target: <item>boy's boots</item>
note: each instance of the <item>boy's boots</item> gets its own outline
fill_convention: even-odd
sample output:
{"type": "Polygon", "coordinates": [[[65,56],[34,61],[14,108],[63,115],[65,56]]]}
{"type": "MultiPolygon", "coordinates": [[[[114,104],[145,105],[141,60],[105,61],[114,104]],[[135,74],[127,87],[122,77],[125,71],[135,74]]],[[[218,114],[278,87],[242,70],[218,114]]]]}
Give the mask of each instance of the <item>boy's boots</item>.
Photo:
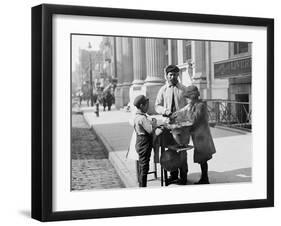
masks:
{"type": "Polygon", "coordinates": [[[140,187],[147,187],[147,175],[144,175],[140,177],[139,186],[140,187]]]}

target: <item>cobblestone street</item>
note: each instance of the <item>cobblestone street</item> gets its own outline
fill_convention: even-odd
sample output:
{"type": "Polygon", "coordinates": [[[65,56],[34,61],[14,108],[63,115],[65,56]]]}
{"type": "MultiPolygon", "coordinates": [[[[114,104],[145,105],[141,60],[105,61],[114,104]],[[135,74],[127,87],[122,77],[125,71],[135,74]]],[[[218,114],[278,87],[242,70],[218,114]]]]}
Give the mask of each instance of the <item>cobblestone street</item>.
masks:
{"type": "Polygon", "coordinates": [[[77,114],[72,114],[72,148],[71,152],[72,162],[72,180],[71,189],[74,190],[104,189],[119,188],[123,188],[124,185],[118,175],[114,168],[108,159],[108,156],[102,144],[100,144],[96,136],[84,120],[83,115],[77,114]]]}

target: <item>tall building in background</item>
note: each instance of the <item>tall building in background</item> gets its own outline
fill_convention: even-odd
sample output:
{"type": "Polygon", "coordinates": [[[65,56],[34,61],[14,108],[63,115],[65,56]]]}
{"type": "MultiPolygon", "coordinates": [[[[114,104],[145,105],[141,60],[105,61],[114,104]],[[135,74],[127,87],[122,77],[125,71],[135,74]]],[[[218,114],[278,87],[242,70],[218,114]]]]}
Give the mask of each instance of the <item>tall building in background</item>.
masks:
{"type": "Polygon", "coordinates": [[[251,81],[252,71],[251,66],[252,60],[251,47],[251,43],[241,42],[222,42],[191,40],[184,40],[152,38],[109,37],[104,37],[101,46],[103,54],[103,70],[110,76],[117,78],[117,86],[115,90],[115,104],[118,109],[133,103],[134,98],[141,93],[145,95],[150,99],[150,103],[149,113],[155,113],[154,108],[154,103],[159,89],[165,82],[164,68],[169,64],[176,64],[180,69],[180,81],[187,86],[193,84],[199,88],[202,99],[219,99],[236,101],[241,102],[249,102],[248,108],[251,108],[251,81]]]}

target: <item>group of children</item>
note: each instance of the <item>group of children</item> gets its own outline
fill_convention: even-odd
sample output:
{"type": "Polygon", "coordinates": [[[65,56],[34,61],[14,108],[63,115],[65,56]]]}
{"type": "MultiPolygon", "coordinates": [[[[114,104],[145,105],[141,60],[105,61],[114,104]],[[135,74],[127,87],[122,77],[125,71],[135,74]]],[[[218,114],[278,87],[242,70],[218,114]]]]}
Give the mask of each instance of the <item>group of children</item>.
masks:
{"type": "MultiPolygon", "coordinates": [[[[189,100],[187,106],[170,115],[170,119],[180,118],[182,120],[187,120],[193,122],[192,137],[194,148],[194,161],[200,164],[202,173],[201,178],[197,184],[209,184],[208,171],[208,166],[207,161],[212,158],[212,154],[215,153],[215,149],[208,124],[208,117],[205,103],[204,103],[198,99],[200,94],[196,86],[187,87],[187,92],[185,96],[189,100]],[[200,137],[200,140],[196,139],[200,137]]],[[[150,157],[153,145],[153,133],[160,134],[162,130],[157,125],[156,121],[148,119],[147,114],[149,106],[149,99],[143,95],[138,95],[134,101],[134,105],[137,109],[134,120],[134,128],[136,135],[136,141],[135,148],[139,158],[138,162],[139,164],[138,179],[140,187],[147,187],[147,175],[149,171],[149,165],[150,157]]]]}

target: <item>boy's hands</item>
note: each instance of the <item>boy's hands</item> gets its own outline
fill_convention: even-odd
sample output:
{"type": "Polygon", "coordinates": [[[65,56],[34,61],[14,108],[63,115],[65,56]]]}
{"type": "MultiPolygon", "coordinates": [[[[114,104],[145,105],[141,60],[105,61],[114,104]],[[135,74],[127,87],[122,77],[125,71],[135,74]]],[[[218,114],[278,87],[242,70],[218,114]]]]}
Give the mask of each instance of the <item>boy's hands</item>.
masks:
{"type": "Polygon", "coordinates": [[[152,118],[151,122],[152,120],[152,126],[155,131],[155,135],[158,136],[163,132],[163,128],[159,127],[158,128],[157,121],[155,118],[152,118]]]}
{"type": "Polygon", "coordinates": [[[163,130],[159,128],[156,128],[155,131],[155,135],[158,136],[163,132],[163,130]]]}
{"type": "Polygon", "coordinates": [[[177,112],[172,113],[169,117],[170,119],[171,120],[175,120],[173,119],[177,118],[177,112]]]}
{"type": "Polygon", "coordinates": [[[173,113],[168,109],[166,109],[164,114],[163,115],[163,116],[167,117],[171,117],[169,116],[173,113]]]}
{"type": "Polygon", "coordinates": [[[155,128],[157,127],[157,120],[154,118],[152,118],[152,127],[155,128]]]}

